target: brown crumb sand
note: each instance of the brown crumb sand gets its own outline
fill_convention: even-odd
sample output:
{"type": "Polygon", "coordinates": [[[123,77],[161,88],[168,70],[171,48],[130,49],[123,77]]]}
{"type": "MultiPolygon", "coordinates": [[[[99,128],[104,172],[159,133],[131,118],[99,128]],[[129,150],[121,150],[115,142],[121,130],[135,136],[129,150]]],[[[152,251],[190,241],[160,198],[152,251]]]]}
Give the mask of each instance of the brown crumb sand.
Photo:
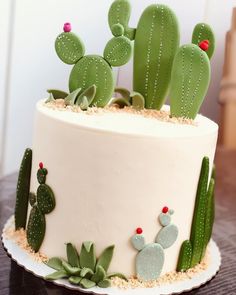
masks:
{"type": "Polygon", "coordinates": [[[197,124],[194,120],[180,117],[181,118],[171,117],[170,118],[170,114],[168,111],[164,110],[144,109],[138,110],[132,107],[133,106],[123,108],[119,108],[119,107],[115,105],[109,106],[103,108],[93,107],[87,109],[89,110],[85,111],[82,111],[79,106],[73,105],[75,106],[66,106],[64,102],[64,99],[57,99],[57,100],[45,103],[44,105],[47,107],[51,109],[63,111],[69,111],[91,115],[98,114],[96,115],[107,113],[127,113],[135,115],[140,115],[147,118],[156,119],[164,122],[168,122],[176,124],[183,124],[196,126],[197,124]]]}
{"type": "MultiPolygon", "coordinates": [[[[208,250],[205,256],[201,263],[185,272],[178,272],[174,271],[167,273],[156,280],[150,281],[141,281],[134,277],[129,278],[128,281],[122,279],[117,277],[111,279],[113,287],[117,287],[121,289],[150,288],[157,287],[161,285],[173,283],[177,281],[181,281],[191,279],[197,274],[207,269],[210,259],[209,251],[208,250]]],[[[44,262],[48,260],[47,256],[39,252],[35,253],[30,247],[27,242],[26,233],[24,229],[22,229],[15,231],[14,226],[14,217],[12,217],[8,224],[8,226],[4,228],[3,234],[6,239],[12,240],[29,254],[35,261],[40,262],[44,262]]]]}
{"type": "Polygon", "coordinates": [[[6,239],[8,239],[12,240],[30,255],[33,259],[34,260],[38,262],[43,262],[48,260],[47,256],[39,252],[36,253],[32,250],[27,241],[26,235],[26,231],[23,229],[18,230],[16,231],[14,227],[14,217],[12,217],[7,228],[4,229],[3,234],[6,239]]]}

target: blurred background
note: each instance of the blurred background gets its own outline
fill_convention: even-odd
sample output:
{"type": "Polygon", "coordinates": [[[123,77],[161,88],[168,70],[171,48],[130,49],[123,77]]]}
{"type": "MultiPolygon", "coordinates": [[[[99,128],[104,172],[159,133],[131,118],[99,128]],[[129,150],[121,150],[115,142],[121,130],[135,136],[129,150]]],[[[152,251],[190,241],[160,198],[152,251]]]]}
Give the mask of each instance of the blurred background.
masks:
{"type": "MultiPolygon", "coordinates": [[[[105,44],[111,37],[107,21],[107,12],[113,0],[42,0],[38,1],[26,0],[0,0],[0,177],[18,170],[23,152],[27,146],[31,147],[35,104],[38,100],[47,96],[46,89],[55,88],[67,90],[67,84],[71,66],[62,63],[54,52],[54,39],[61,32],[64,22],[71,22],[73,31],[79,34],[85,44],[87,54],[93,53],[102,54],[105,44]]],[[[225,58],[225,45],[226,33],[231,27],[231,32],[228,36],[228,64],[232,64],[230,57],[233,51],[232,39],[236,40],[236,11],[235,15],[235,22],[231,23],[233,8],[236,4],[236,0],[162,0],[161,3],[169,5],[176,13],[179,19],[181,34],[181,43],[190,43],[192,31],[196,23],[207,22],[212,26],[216,34],[216,52],[211,62],[212,66],[212,78],[207,97],[200,112],[217,122],[221,121],[222,126],[228,130],[229,136],[222,136],[221,142],[228,138],[231,142],[231,134],[235,128],[227,129],[228,119],[230,115],[236,121],[236,112],[232,112],[232,108],[223,107],[220,112],[219,96],[222,106],[226,104],[229,94],[236,89],[233,79],[226,78],[231,75],[229,68],[225,66],[224,74],[225,78],[222,83],[223,66],[225,58]]],[[[132,80],[132,62],[116,71],[118,85],[124,87],[131,88],[132,80]]],[[[155,0],[130,0],[133,7],[130,25],[136,27],[139,17],[146,6],[155,2],[155,0]]],[[[236,42],[233,50],[236,55],[236,42]]],[[[235,101],[230,99],[232,105],[235,101]]],[[[236,62],[234,69],[236,73],[236,62]]]]}

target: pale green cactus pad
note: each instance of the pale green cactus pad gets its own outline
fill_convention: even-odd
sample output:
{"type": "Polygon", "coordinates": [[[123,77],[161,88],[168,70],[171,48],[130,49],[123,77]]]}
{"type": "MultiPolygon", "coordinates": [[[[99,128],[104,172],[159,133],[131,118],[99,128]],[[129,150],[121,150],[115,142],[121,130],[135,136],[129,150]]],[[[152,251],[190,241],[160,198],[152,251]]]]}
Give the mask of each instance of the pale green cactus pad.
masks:
{"type": "Polygon", "coordinates": [[[15,229],[17,230],[21,228],[25,229],[28,209],[28,203],[30,191],[31,165],[32,167],[32,150],[28,148],[29,149],[26,149],[22,159],[21,165],[18,178],[16,195],[15,214],[14,213],[15,221],[15,229]]]}
{"type": "Polygon", "coordinates": [[[96,259],[94,245],[92,242],[84,242],[82,245],[80,253],[80,266],[85,268],[89,268],[93,271],[94,271],[96,263],[96,259]]]}
{"type": "Polygon", "coordinates": [[[107,62],[101,57],[96,55],[88,55],[79,60],[75,65],[72,70],[69,81],[69,85],[70,93],[76,89],[81,88],[83,91],[92,85],[96,85],[97,89],[96,90],[96,94],[93,100],[93,105],[100,107],[104,107],[108,102],[112,96],[114,88],[114,80],[111,68],[107,62]]]}
{"type": "Polygon", "coordinates": [[[177,226],[173,224],[169,224],[160,230],[156,237],[155,242],[161,245],[163,249],[166,249],[172,246],[176,240],[178,235],[178,230],[177,226]]]}
{"type": "Polygon", "coordinates": [[[195,118],[199,110],[204,99],[209,85],[210,77],[210,66],[209,59],[206,53],[197,46],[198,45],[190,44],[188,45],[184,45],[180,47],[174,59],[171,77],[170,97],[171,107],[171,115],[175,117],[181,117],[193,119],[195,118]]]}
{"type": "Polygon", "coordinates": [[[112,4],[109,11],[108,18],[110,28],[114,36],[117,36],[117,31],[118,30],[114,29],[114,25],[121,24],[124,29],[124,35],[132,41],[135,37],[135,29],[129,27],[128,23],[130,18],[131,8],[130,4],[128,0],[115,0],[112,4]]]}
{"type": "Polygon", "coordinates": [[[121,66],[125,64],[130,60],[132,53],[132,46],[131,42],[127,37],[123,36],[118,36],[120,37],[115,37],[110,40],[107,44],[104,50],[104,59],[112,66],[116,67],[121,66]]]}
{"type": "Polygon", "coordinates": [[[175,14],[167,6],[154,4],[146,8],[139,21],[135,37],[134,52],[133,86],[134,90],[142,94],[145,99],[145,108],[160,109],[164,102],[168,91],[170,81],[172,64],[176,51],[179,45],[179,34],[178,23],[175,14]]]}
{"type": "Polygon", "coordinates": [[[160,214],[159,215],[159,221],[162,226],[166,226],[170,224],[171,220],[171,215],[167,213],[162,213],[160,214]]]}
{"type": "Polygon", "coordinates": [[[208,54],[209,59],[212,57],[215,49],[215,38],[214,33],[210,26],[208,24],[202,23],[200,23],[195,26],[192,36],[192,43],[198,45],[199,45],[199,43],[205,40],[208,40],[209,42],[209,46],[206,52],[207,56],[208,54]]]}
{"type": "Polygon", "coordinates": [[[164,263],[164,252],[162,248],[159,244],[154,243],[146,246],[142,251],[137,254],[136,261],[136,272],[139,279],[144,281],[153,280],[154,280],[159,277],[164,263]]]}
{"type": "Polygon", "coordinates": [[[144,248],[145,244],[145,239],[143,235],[139,234],[135,234],[133,237],[132,235],[131,242],[133,246],[136,250],[140,251],[144,248]]]}
{"type": "Polygon", "coordinates": [[[55,42],[55,49],[57,53],[57,54],[62,61],[67,64],[74,64],[80,59],[84,56],[85,51],[84,46],[82,42],[78,36],[71,32],[62,32],[57,38],[55,42]]]}

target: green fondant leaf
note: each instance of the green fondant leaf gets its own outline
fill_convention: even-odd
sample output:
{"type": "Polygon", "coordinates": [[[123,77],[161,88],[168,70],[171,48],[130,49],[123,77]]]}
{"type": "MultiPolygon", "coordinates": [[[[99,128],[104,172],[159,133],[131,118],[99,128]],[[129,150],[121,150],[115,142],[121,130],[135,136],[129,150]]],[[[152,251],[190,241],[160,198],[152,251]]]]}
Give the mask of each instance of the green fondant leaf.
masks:
{"type": "Polygon", "coordinates": [[[61,270],[57,271],[53,273],[46,276],[45,277],[46,280],[55,280],[68,277],[68,275],[64,270],[61,270]]]}
{"type": "Polygon", "coordinates": [[[118,87],[116,87],[114,91],[114,92],[119,94],[128,101],[130,100],[130,91],[124,88],[118,87]]]}
{"type": "Polygon", "coordinates": [[[130,102],[125,98],[113,98],[109,101],[108,106],[117,105],[120,107],[118,108],[123,108],[127,106],[130,106],[130,102]]]}
{"type": "Polygon", "coordinates": [[[89,105],[88,101],[86,96],[82,97],[82,102],[81,100],[80,106],[81,110],[87,111],[86,110],[88,109],[89,105]]]}
{"type": "Polygon", "coordinates": [[[111,281],[108,279],[104,279],[104,280],[99,282],[98,285],[100,288],[107,288],[111,286],[111,281]]]}
{"type": "Polygon", "coordinates": [[[87,289],[94,287],[96,284],[93,282],[85,278],[83,278],[80,282],[80,284],[79,284],[82,288],[87,289]]]}
{"type": "Polygon", "coordinates": [[[45,103],[49,103],[50,102],[55,101],[54,97],[52,93],[49,93],[49,97],[48,98],[45,102],[45,103]]]}
{"type": "Polygon", "coordinates": [[[90,86],[81,93],[78,98],[76,102],[76,105],[80,105],[84,96],[85,97],[87,98],[88,106],[91,105],[96,94],[96,85],[94,84],[90,86]]]}
{"type": "Polygon", "coordinates": [[[81,88],[78,88],[72,92],[65,97],[65,104],[68,105],[73,106],[76,102],[76,100],[78,96],[81,91],[81,88]]]}
{"type": "Polygon", "coordinates": [[[57,257],[53,257],[49,259],[45,264],[50,267],[56,270],[64,270],[63,266],[62,265],[62,259],[61,259],[57,257]]]}
{"type": "Polygon", "coordinates": [[[46,184],[40,184],[37,190],[37,198],[38,206],[42,213],[44,214],[48,214],[54,210],[56,204],[54,194],[51,188],[46,184]]]}
{"type": "Polygon", "coordinates": [[[99,258],[97,262],[97,265],[95,266],[99,266],[99,265],[103,267],[103,269],[107,272],[111,262],[113,256],[114,248],[116,246],[112,245],[108,247],[102,252],[102,253],[99,258]]]}
{"type": "Polygon", "coordinates": [[[94,248],[94,244],[91,242],[84,242],[82,245],[80,253],[80,266],[83,268],[89,268],[94,271],[96,263],[96,260],[94,248]],[[89,249],[89,251],[86,250],[89,249]]]}
{"type": "Polygon", "coordinates": [[[145,105],[145,101],[144,97],[140,94],[141,93],[135,92],[134,91],[130,93],[131,101],[132,106],[136,109],[144,109],[145,105]]]}
{"type": "Polygon", "coordinates": [[[68,94],[68,93],[61,90],[53,89],[49,89],[46,91],[50,94],[52,94],[54,99],[64,99],[68,94]]]}
{"type": "Polygon", "coordinates": [[[68,262],[72,267],[80,267],[79,259],[79,255],[75,247],[71,243],[67,243],[66,245],[66,249],[68,262]]]}
{"type": "Polygon", "coordinates": [[[69,277],[69,281],[71,284],[78,285],[79,285],[79,284],[82,279],[81,277],[77,276],[71,276],[69,277]]]}
{"type": "Polygon", "coordinates": [[[21,228],[25,229],[26,225],[27,216],[28,208],[28,204],[30,188],[31,169],[32,161],[32,150],[28,148],[27,150],[26,148],[24,155],[22,159],[20,170],[17,183],[16,199],[15,210],[15,229],[17,230],[21,228]]]}
{"type": "Polygon", "coordinates": [[[62,265],[65,271],[70,275],[80,275],[81,271],[82,270],[78,267],[74,267],[70,265],[70,264],[65,261],[62,261],[62,265]]]}
{"type": "Polygon", "coordinates": [[[123,274],[121,273],[112,273],[108,275],[107,276],[108,279],[115,277],[117,277],[126,281],[128,281],[127,277],[123,274]]]}
{"type": "Polygon", "coordinates": [[[94,275],[91,278],[91,280],[97,284],[99,283],[99,282],[104,280],[106,276],[106,273],[102,266],[101,267],[100,265],[96,267],[96,271],[94,275]]]}
{"type": "Polygon", "coordinates": [[[80,276],[84,278],[90,279],[94,273],[90,268],[83,268],[81,271],[80,276]]]}

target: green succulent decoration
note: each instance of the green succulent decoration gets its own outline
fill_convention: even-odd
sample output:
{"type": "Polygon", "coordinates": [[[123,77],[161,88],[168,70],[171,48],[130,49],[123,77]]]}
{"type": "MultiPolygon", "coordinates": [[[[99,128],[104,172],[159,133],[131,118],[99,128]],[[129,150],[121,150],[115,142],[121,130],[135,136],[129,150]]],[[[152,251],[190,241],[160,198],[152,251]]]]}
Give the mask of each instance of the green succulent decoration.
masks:
{"type": "Polygon", "coordinates": [[[192,267],[196,266],[204,258],[207,246],[211,238],[214,220],[214,188],[215,184],[214,175],[214,169],[213,169],[210,181],[208,185],[209,173],[209,157],[204,157],[202,161],[202,165],[200,174],[199,179],[196,197],[193,220],[192,223],[190,239],[183,242],[180,251],[177,268],[177,271],[185,271],[192,267]]]}
{"type": "Polygon", "coordinates": [[[93,242],[87,241],[82,244],[80,253],[80,255],[73,244],[69,243],[66,244],[67,261],[57,257],[53,257],[46,262],[47,265],[52,268],[56,271],[51,274],[46,276],[45,279],[50,280],[56,280],[62,278],[66,278],[70,283],[74,285],[78,285],[84,289],[88,289],[93,287],[97,285],[102,288],[106,288],[110,286],[112,277],[119,277],[125,280],[127,280],[123,274],[119,273],[113,273],[109,274],[107,273],[113,256],[114,249],[114,245],[107,247],[101,254],[99,258],[96,258],[95,251],[95,246],[93,242]]]}
{"type": "Polygon", "coordinates": [[[28,243],[32,249],[36,252],[38,252],[44,239],[46,227],[46,220],[45,215],[50,213],[54,210],[55,206],[55,199],[54,194],[50,186],[46,185],[46,177],[48,173],[47,169],[43,167],[43,163],[39,163],[39,168],[37,172],[37,179],[39,184],[36,195],[33,192],[29,193],[29,201],[32,208],[30,213],[26,231],[28,243]]]}

